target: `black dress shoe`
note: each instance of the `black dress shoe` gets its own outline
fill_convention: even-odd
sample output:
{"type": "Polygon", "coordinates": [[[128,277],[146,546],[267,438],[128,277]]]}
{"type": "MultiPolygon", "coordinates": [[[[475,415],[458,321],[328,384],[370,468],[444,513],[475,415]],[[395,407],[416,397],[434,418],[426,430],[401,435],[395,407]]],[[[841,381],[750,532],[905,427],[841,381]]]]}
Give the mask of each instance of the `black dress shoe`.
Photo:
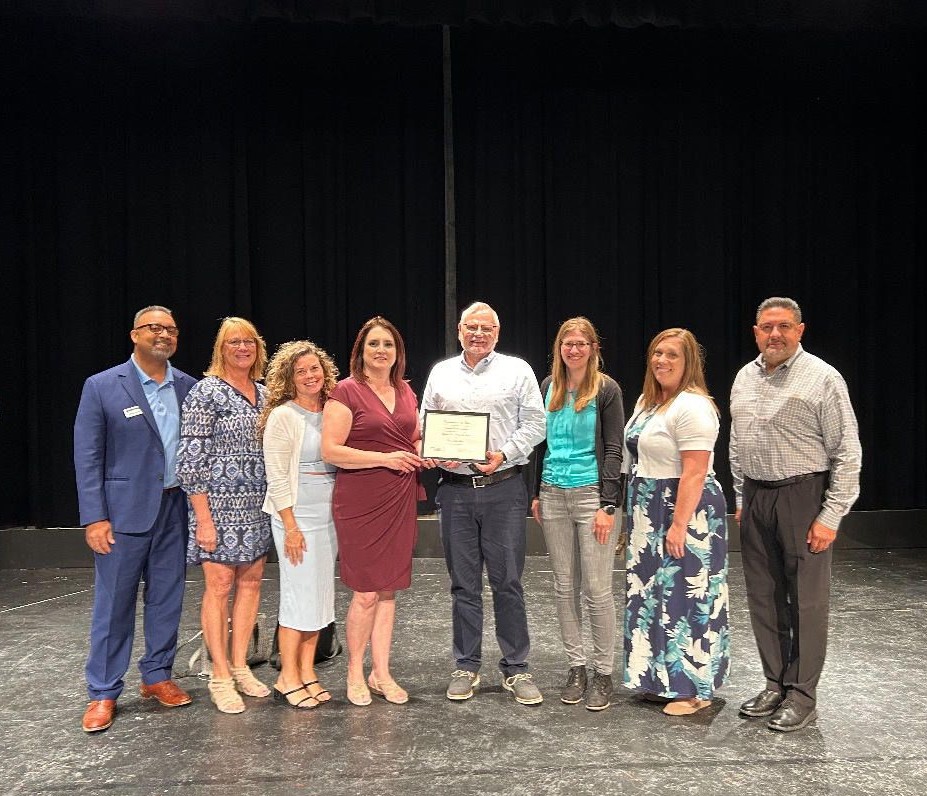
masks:
{"type": "Polygon", "coordinates": [[[784,696],[777,691],[772,691],[767,689],[761,692],[756,696],[744,702],[740,707],[740,713],[745,716],[753,718],[769,716],[772,715],[784,700],[784,696]]]}
{"type": "Polygon", "coordinates": [[[817,713],[814,705],[802,706],[788,697],[783,702],[767,724],[768,729],[781,732],[792,732],[803,728],[817,718],[817,713]]]}

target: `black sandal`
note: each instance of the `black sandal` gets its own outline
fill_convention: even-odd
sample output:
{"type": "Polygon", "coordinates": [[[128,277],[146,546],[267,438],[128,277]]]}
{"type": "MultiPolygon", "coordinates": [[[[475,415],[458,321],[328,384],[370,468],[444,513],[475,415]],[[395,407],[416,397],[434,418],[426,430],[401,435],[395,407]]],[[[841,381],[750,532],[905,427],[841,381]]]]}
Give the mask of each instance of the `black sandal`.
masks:
{"type": "Polygon", "coordinates": [[[320,684],[318,679],[312,681],[303,683],[303,686],[310,695],[314,699],[321,704],[331,700],[331,694],[328,689],[322,688],[314,694],[309,691],[309,687],[313,685],[320,684]],[[329,699],[322,700],[318,699],[321,694],[329,694],[329,699]]]}
{"type": "Polygon", "coordinates": [[[282,692],[275,685],[273,688],[273,700],[294,709],[305,710],[312,709],[318,707],[321,703],[311,694],[295,703],[291,702],[288,698],[290,695],[306,689],[302,685],[287,692],[282,692]],[[304,705],[304,703],[310,700],[316,704],[304,705]]]}

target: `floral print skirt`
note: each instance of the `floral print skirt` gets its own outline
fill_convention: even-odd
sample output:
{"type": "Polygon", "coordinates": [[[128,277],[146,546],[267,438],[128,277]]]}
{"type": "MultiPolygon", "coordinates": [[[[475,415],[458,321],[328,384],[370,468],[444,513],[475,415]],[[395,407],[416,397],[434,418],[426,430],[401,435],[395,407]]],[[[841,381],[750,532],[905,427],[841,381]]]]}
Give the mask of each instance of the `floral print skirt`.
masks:
{"type": "Polygon", "coordinates": [[[679,479],[640,478],[632,474],[627,494],[627,506],[629,530],[626,557],[627,595],[624,628],[624,687],[669,698],[696,697],[707,700],[727,679],[730,661],[730,640],[728,612],[726,505],[722,490],[711,474],[707,478],[700,501],[688,526],[685,556],[679,560],[664,552],[664,540],[672,522],[679,479]]]}

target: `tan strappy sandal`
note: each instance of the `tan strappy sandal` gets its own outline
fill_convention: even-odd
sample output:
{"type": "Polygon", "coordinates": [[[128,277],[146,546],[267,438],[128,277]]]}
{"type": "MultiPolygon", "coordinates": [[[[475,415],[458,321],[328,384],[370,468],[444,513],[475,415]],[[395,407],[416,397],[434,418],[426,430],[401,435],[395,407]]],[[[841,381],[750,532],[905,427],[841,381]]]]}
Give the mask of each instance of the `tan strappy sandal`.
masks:
{"type": "Polygon", "coordinates": [[[230,670],[237,690],[247,696],[251,697],[260,698],[269,696],[271,692],[269,688],[255,676],[247,665],[243,667],[231,667],[230,670]]]}
{"type": "Polygon", "coordinates": [[[388,702],[395,704],[404,704],[408,702],[409,696],[407,692],[393,680],[385,681],[378,681],[371,675],[368,679],[368,684],[370,692],[381,696],[388,702]]]}
{"type": "Polygon", "coordinates": [[[691,715],[711,706],[711,700],[702,700],[695,697],[690,698],[674,700],[666,704],[663,709],[664,714],[672,716],[680,716],[691,715]]]}
{"type": "Polygon", "coordinates": [[[234,678],[210,678],[208,685],[211,700],[220,712],[228,714],[237,714],[245,711],[245,706],[243,701],[236,690],[234,678]]]}
{"type": "Polygon", "coordinates": [[[362,681],[358,683],[353,683],[348,680],[346,692],[347,699],[353,704],[357,706],[366,706],[371,704],[371,695],[366,683],[362,681]]]}

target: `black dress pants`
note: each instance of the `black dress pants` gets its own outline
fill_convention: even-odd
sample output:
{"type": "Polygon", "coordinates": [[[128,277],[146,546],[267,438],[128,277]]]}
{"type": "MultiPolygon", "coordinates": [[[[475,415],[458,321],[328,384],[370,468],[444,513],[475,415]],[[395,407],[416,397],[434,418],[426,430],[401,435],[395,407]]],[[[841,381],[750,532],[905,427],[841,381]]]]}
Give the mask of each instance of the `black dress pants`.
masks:
{"type": "Polygon", "coordinates": [[[816,700],[816,689],[824,664],[827,642],[832,546],[822,553],[811,553],[807,543],[808,530],[820,511],[827,484],[827,472],[779,488],[769,488],[749,479],[744,480],[741,525],[742,558],[752,625],[768,688],[788,694],[801,705],[813,705],[816,700]]]}

